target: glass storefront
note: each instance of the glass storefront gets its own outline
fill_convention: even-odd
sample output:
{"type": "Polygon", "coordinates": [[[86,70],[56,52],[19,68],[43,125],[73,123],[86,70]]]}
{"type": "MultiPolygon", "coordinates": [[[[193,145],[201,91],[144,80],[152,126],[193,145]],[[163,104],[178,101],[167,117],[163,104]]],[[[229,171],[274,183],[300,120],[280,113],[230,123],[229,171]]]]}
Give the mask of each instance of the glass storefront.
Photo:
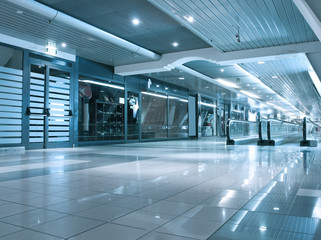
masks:
{"type": "Polygon", "coordinates": [[[122,86],[113,84],[106,81],[88,78],[89,77],[81,76],[79,78],[79,123],[78,127],[79,135],[79,141],[91,141],[114,140],[124,140],[124,106],[125,102],[124,87],[122,86]]]}
{"type": "Polygon", "coordinates": [[[155,93],[149,92],[142,92],[142,108],[141,117],[142,139],[156,139],[179,138],[188,137],[188,100],[182,98],[155,93]]]}
{"type": "Polygon", "coordinates": [[[201,125],[201,136],[204,137],[215,136],[216,134],[216,119],[215,115],[216,109],[216,105],[210,100],[202,98],[201,103],[201,109],[200,113],[201,119],[200,117],[201,125]]]}
{"type": "Polygon", "coordinates": [[[168,122],[169,122],[168,126],[169,134],[169,138],[179,138],[188,137],[188,101],[189,100],[176,97],[173,97],[169,96],[169,118],[168,122]]]}
{"type": "Polygon", "coordinates": [[[127,110],[128,114],[127,121],[127,139],[130,140],[138,140],[139,138],[139,94],[135,92],[130,92],[129,90],[127,97],[127,110]]]}
{"type": "Polygon", "coordinates": [[[142,92],[142,106],[141,119],[142,139],[158,139],[167,138],[167,128],[168,124],[167,113],[167,97],[166,95],[150,93],[151,92],[142,92]]]}

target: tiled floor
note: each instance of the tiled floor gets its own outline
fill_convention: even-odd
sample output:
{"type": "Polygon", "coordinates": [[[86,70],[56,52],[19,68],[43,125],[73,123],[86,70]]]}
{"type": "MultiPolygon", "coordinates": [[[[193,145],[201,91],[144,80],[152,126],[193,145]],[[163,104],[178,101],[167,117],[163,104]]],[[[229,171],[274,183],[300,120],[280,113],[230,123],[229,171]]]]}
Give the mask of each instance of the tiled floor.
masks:
{"type": "Polygon", "coordinates": [[[301,148],[294,144],[272,147],[244,146],[225,146],[224,139],[202,139],[202,140],[138,143],[64,149],[53,149],[28,151],[22,155],[2,155],[0,162],[0,239],[47,240],[69,239],[76,240],[88,239],[129,240],[133,239],[148,240],[229,239],[321,239],[321,148],[301,148]]]}

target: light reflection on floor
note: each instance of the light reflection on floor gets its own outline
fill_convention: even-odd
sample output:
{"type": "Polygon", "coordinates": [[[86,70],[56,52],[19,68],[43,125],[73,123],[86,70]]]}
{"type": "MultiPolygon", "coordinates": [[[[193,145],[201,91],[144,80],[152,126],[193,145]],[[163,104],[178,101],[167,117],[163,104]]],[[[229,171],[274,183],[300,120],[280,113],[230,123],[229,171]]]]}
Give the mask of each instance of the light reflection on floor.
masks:
{"type": "Polygon", "coordinates": [[[313,149],[301,148],[294,144],[274,147],[242,146],[226,146],[223,139],[208,139],[201,140],[140,143],[61,149],[34,150],[22,155],[1,156],[0,165],[0,239],[87,239],[113,239],[128,240],[135,239],[150,240],[167,239],[172,240],[209,239],[321,239],[321,159],[320,148],[313,149]]]}

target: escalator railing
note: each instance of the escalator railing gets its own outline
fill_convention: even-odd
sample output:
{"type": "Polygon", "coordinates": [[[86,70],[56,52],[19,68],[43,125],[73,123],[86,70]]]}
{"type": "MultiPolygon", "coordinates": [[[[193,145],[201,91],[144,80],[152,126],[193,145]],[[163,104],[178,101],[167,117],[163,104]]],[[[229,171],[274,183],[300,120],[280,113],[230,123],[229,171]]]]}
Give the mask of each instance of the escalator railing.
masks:
{"type": "Polygon", "coordinates": [[[259,139],[259,123],[257,122],[238,120],[228,120],[227,129],[227,140],[226,144],[229,145],[233,145],[237,144],[248,143],[256,141],[259,139]]]}
{"type": "Polygon", "coordinates": [[[273,145],[271,146],[282,144],[282,143],[294,141],[299,139],[302,135],[302,126],[297,124],[274,119],[270,119],[268,123],[267,133],[268,137],[268,145],[273,145]]]}
{"type": "Polygon", "coordinates": [[[268,122],[270,122],[266,119],[262,119],[259,123],[259,139],[257,143],[257,145],[268,145],[268,122]]]}
{"type": "Polygon", "coordinates": [[[300,146],[317,147],[318,142],[321,141],[321,126],[314,122],[309,119],[305,118],[303,120],[303,139],[300,143],[300,146]]]}

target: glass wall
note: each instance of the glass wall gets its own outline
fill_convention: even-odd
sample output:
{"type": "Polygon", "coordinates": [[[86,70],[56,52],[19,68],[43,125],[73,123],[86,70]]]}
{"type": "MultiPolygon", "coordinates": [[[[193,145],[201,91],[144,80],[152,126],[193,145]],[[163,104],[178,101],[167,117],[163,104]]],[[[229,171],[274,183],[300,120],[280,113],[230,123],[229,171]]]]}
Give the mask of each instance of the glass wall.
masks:
{"type": "Polygon", "coordinates": [[[200,110],[201,119],[200,117],[201,123],[201,136],[204,137],[215,136],[216,134],[216,117],[215,119],[216,106],[212,100],[210,100],[202,98],[201,101],[201,112],[200,110]]]}
{"type": "Polygon", "coordinates": [[[155,93],[149,92],[142,92],[141,122],[142,139],[158,139],[177,138],[181,138],[188,137],[188,101],[187,99],[155,93]]]}
{"type": "Polygon", "coordinates": [[[114,140],[124,140],[124,105],[125,101],[124,94],[124,87],[122,86],[116,85],[107,81],[89,78],[84,76],[79,76],[79,123],[78,127],[79,135],[79,141],[91,141],[114,140]]]}
{"type": "Polygon", "coordinates": [[[127,122],[127,139],[130,140],[138,140],[139,138],[139,94],[135,92],[128,92],[127,101],[127,109],[128,113],[127,122]]]}
{"type": "Polygon", "coordinates": [[[158,139],[167,138],[167,128],[168,124],[167,113],[167,95],[156,94],[148,92],[142,92],[142,102],[141,123],[142,139],[158,139]]]}
{"type": "Polygon", "coordinates": [[[179,138],[188,137],[188,101],[189,100],[176,97],[173,97],[169,96],[169,117],[168,122],[169,138],[179,138]]]}

